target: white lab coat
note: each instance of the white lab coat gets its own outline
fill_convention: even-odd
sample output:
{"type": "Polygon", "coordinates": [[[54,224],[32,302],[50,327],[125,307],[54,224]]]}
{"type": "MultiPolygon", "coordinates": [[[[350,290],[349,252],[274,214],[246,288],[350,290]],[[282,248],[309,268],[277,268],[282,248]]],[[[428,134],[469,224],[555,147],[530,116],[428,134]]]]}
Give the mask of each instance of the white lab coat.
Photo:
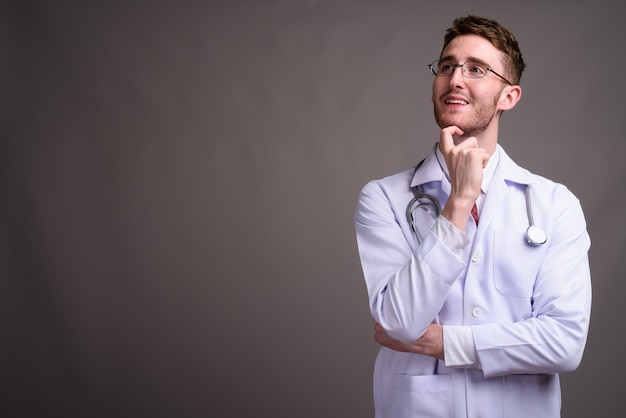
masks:
{"type": "Polygon", "coordinates": [[[369,182],[361,191],[355,213],[357,242],[373,317],[395,338],[407,342],[416,340],[434,320],[444,325],[471,325],[481,370],[446,367],[444,362],[422,355],[398,352],[382,347],[377,357],[374,372],[374,399],[377,418],[494,417],[560,417],[561,400],[558,373],[575,370],[581,360],[587,336],[591,303],[591,283],[588,259],[590,240],[580,202],[566,187],[531,173],[515,164],[500,146],[500,159],[483,204],[478,227],[468,220],[467,233],[470,242],[465,250],[454,253],[430,230],[435,222],[444,222],[424,211],[416,210],[416,224],[424,243],[418,246],[405,216],[406,206],[413,196],[410,186],[420,185],[422,191],[437,197],[443,208],[451,187],[436,158],[434,148],[416,173],[411,169],[383,179],[369,182]],[[534,222],[548,234],[548,242],[535,248],[526,243],[525,234],[528,222],[524,184],[529,184],[534,222]]]}

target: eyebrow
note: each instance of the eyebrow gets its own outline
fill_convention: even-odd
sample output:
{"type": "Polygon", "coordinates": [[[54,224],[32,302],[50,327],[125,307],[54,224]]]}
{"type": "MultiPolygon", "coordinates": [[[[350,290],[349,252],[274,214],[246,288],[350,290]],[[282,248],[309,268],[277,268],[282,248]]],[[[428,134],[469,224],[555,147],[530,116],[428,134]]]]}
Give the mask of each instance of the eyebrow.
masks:
{"type": "MultiPolygon", "coordinates": [[[[468,57],[465,62],[474,62],[482,64],[490,68],[492,67],[488,64],[488,63],[483,60],[479,58],[473,57],[468,57]]],[[[445,56],[440,58],[440,61],[456,61],[453,56],[445,56]]]]}

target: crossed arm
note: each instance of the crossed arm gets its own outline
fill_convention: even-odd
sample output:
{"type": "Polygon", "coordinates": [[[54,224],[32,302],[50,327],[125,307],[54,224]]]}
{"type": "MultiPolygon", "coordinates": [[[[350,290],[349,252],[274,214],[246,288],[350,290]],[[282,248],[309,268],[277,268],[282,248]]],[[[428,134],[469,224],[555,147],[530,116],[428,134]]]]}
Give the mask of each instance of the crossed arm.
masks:
{"type": "Polygon", "coordinates": [[[415,353],[429,356],[444,360],[443,337],[443,326],[436,324],[429,325],[425,332],[420,338],[413,342],[409,343],[404,343],[389,336],[382,326],[376,323],[374,339],[379,344],[395,351],[415,353]]]}

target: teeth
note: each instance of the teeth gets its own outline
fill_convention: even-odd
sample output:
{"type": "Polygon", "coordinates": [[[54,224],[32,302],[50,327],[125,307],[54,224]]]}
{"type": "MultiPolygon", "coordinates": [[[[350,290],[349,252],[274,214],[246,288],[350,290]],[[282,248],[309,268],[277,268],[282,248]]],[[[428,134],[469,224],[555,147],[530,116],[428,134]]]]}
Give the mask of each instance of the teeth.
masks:
{"type": "Polygon", "coordinates": [[[468,104],[468,102],[461,100],[446,100],[446,103],[449,104],[459,104],[464,105],[468,104]]]}

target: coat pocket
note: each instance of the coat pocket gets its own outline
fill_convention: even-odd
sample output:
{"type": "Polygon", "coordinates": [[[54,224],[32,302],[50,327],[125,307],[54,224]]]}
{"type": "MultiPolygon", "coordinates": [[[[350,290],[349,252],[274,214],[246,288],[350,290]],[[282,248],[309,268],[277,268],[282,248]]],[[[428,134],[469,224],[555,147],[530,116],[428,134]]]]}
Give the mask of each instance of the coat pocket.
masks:
{"type": "Polygon", "coordinates": [[[560,417],[561,401],[561,395],[560,384],[558,375],[550,374],[538,374],[536,375],[509,375],[504,377],[505,381],[505,388],[503,400],[507,416],[524,418],[529,417],[538,417],[555,418],[560,417]]]}
{"type": "Polygon", "coordinates": [[[391,403],[384,408],[386,412],[382,415],[386,418],[413,418],[418,417],[441,418],[451,418],[451,384],[450,375],[446,374],[436,375],[413,375],[399,374],[394,377],[394,394],[391,403]]]}
{"type": "Polygon", "coordinates": [[[528,298],[532,296],[536,279],[545,253],[544,246],[533,247],[526,243],[523,233],[519,231],[509,231],[495,230],[493,253],[494,286],[501,294],[509,296],[528,298]]]}

